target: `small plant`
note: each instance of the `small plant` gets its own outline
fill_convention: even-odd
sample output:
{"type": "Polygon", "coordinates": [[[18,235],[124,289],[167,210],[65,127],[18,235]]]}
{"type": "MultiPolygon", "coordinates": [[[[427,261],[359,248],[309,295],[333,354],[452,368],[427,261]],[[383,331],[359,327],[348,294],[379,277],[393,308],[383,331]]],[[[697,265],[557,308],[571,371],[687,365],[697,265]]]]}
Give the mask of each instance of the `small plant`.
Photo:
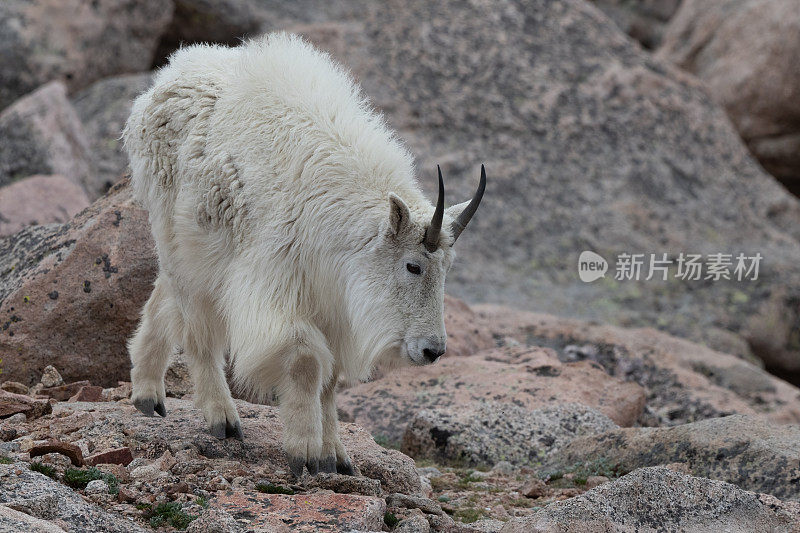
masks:
{"type": "Polygon", "coordinates": [[[393,528],[398,524],[400,520],[398,519],[396,515],[390,512],[386,512],[384,515],[384,524],[390,528],[393,528]]]}
{"type": "Polygon", "coordinates": [[[63,475],[63,479],[64,483],[74,488],[84,489],[90,481],[97,480],[104,480],[109,487],[109,494],[118,494],[119,490],[119,480],[112,474],[103,472],[94,466],[87,469],[68,468],[63,475]]]}
{"type": "Polygon", "coordinates": [[[485,516],[484,512],[480,509],[474,508],[466,508],[457,510],[454,514],[454,517],[464,523],[471,523],[475,522],[485,516]]]}
{"type": "Polygon", "coordinates": [[[373,437],[375,442],[383,448],[399,450],[400,448],[400,443],[383,434],[378,434],[373,437]]]}
{"type": "Polygon", "coordinates": [[[157,528],[163,525],[169,525],[177,529],[182,530],[186,528],[197,516],[186,513],[179,502],[167,502],[158,504],[154,507],[150,506],[150,510],[145,512],[145,516],[149,518],[149,522],[152,528],[157,528]]]}
{"type": "Polygon", "coordinates": [[[265,483],[257,483],[255,488],[260,492],[264,493],[273,494],[277,494],[294,495],[295,493],[292,489],[278,485],[270,483],[265,483]]]}
{"type": "Polygon", "coordinates": [[[53,466],[49,465],[39,462],[32,462],[30,465],[30,470],[40,473],[49,477],[53,479],[57,479],[57,475],[56,470],[53,466]]]}
{"type": "Polygon", "coordinates": [[[465,489],[469,487],[469,483],[475,482],[482,481],[481,477],[475,475],[473,471],[469,470],[466,474],[462,474],[461,479],[457,482],[457,487],[461,489],[465,489]]]}
{"type": "Polygon", "coordinates": [[[209,502],[207,498],[203,497],[198,497],[195,501],[196,504],[205,509],[209,508],[209,502]]]}
{"type": "Polygon", "coordinates": [[[0,464],[11,464],[14,462],[11,458],[4,456],[0,455],[0,464]]]}

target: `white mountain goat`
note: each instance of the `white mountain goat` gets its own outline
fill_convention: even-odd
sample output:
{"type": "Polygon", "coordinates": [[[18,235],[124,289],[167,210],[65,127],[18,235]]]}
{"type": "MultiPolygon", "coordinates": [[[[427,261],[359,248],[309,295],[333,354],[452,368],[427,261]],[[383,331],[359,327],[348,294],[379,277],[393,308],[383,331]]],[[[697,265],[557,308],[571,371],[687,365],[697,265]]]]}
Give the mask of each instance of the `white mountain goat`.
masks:
{"type": "Polygon", "coordinates": [[[136,99],[123,135],[130,159],[135,197],[148,210],[159,259],[159,274],[130,346],[134,405],[145,414],[166,416],[164,378],[170,355],[179,345],[187,356],[195,387],[195,400],[216,438],[242,437],[241,424],[226,381],[224,356],[229,353],[235,385],[261,399],[277,393],[285,429],[285,449],[292,473],[299,476],[303,470],[353,474],[352,464],[339,439],[335,395],[336,382],[366,380],[376,364],[408,362],[419,366],[433,362],[444,353],[446,338],[443,315],[444,277],[454,257],[452,246],[477,209],[485,187],[485,172],[473,200],[445,209],[441,171],[436,208],[426,199],[415,181],[411,156],[373,110],[351,78],[325,54],[293,35],[274,34],[235,48],[199,44],[179,50],[159,72],[152,87],[136,99]]]}

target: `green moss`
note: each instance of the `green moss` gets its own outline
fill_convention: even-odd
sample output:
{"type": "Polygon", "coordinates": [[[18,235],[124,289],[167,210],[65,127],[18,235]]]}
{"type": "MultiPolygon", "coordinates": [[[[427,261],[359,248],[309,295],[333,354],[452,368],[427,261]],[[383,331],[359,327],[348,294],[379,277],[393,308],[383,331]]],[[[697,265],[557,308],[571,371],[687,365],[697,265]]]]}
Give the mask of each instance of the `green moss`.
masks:
{"type": "Polygon", "coordinates": [[[394,514],[390,512],[386,512],[384,515],[384,522],[389,528],[393,528],[394,527],[398,524],[400,520],[394,514]]]}
{"type": "Polygon", "coordinates": [[[186,528],[197,516],[186,513],[179,502],[165,502],[157,505],[146,510],[145,515],[149,520],[151,527],[157,528],[165,525],[169,525],[177,529],[182,530],[186,528]]]}
{"type": "Polygon", "coordinates": [[[105,473],[95,467],[91,467],[87,469],[68,468],[65,472],[63,478],[64,483],[74,488],[84,489],[89,482],[95,480],[102,480],[106,482],[109,487],[109,494],[118,494],[119,490],[119,480],[113,474],[105,473]]]}
{"type": "Polygon", "coordinates": [[[44,464],[40,462],[32,462],[30,465],[30,470],[40,473],[49,477],[53,479],[57,479],[56,471],[54,467],[50,465],[44,464]]]}
{"type": "Polygon", "coordinates": [[[206,509],[209,507],[209,500],[203,497],[199,497],[195,502],[196,503],[203,508],[206,509]]]}
{"type": "Polygon", "coordinates": [[[279,494],[294,495],[295,493],[292,489],[278,485],[270,483],[257,483],[255,487],[259,492],[271,494],[279,494]]]}
{"type": "Polygon", "coordinates": [[[0,455],[0,464],[12,464],[14,461],[11,459],[5,456],[0,455]]]}

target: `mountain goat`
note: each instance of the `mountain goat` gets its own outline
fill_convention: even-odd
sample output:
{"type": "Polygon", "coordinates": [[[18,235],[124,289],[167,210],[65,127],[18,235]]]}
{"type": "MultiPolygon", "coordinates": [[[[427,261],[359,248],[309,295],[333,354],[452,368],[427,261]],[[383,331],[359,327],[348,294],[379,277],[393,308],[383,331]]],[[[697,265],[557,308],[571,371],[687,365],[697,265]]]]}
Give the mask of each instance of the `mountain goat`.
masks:
{"type": "Polygon", "coordinates": [[[485,187],[485,172],[473,200],[445,209],[441,171],[437,206],[431,205],[415,182],[412,158],[369,105],[351,78],[326,55],[294,35],[276,34],[233,48],[200,44],[177,51],[157,76],[152,87],[136,99],[123,134],[130,160],[135,198],[148,209],[159,260],[159,274],[137,330],[129,342],[134,405],[145,414],[166,416],[164,376],[171,353],[178,345],[186,353],[195,387],[195,401],[216,438],[242,437],[240,422],[225,377],[225,355],[229,354],[234,384],[261,400],[277,393],[284,425],[284,447],[293,474],[328,472],[353,473],[352,464],[339,438],[335,396],[337,382],[367,379],[373,366],[394,361],[420,365],[431,363],[444,354],[446,338],[443,316],[444,280],[454,256],[452,246],[477,209],[485,187]]]}

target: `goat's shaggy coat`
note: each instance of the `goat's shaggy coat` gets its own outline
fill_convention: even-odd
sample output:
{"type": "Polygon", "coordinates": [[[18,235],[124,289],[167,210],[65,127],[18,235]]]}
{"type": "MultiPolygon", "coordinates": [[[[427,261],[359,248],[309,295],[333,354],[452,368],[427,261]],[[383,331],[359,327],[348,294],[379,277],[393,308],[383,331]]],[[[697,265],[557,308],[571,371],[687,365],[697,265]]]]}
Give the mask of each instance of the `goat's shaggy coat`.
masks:
{"type": "MultiPolygon", "coordinates": [[[[338,380],[364,380],[377,363],[394,359],[422,364],[444,352],[443,296],[444,276],[452,260],[453,232],[444,225],[433,252],[421,244],[434,209],[415,182],[411,156],[369,106],[349,76],[326,56],[294,36],[275,34],[236,48],[199,45],[177,51],[149,89],[136,100],[124,132],[136,198],[148,209],[161,269],[138,329],[130,343],[134,403],[147,414],[164,413],[164,373],[174,346],[180,346],[190,359],[197,401],[215,436],[241,436],[240,422],[224,376],[225,354],[229,352],[236,384],[262,399],[276,392],[285,424],[285,445],[292,469],[351,471],[350,462],[338,438],[334,390],[338,380]]],[[[451,221],[465,206],[450,207],[444,217],[451,221]]]]}

